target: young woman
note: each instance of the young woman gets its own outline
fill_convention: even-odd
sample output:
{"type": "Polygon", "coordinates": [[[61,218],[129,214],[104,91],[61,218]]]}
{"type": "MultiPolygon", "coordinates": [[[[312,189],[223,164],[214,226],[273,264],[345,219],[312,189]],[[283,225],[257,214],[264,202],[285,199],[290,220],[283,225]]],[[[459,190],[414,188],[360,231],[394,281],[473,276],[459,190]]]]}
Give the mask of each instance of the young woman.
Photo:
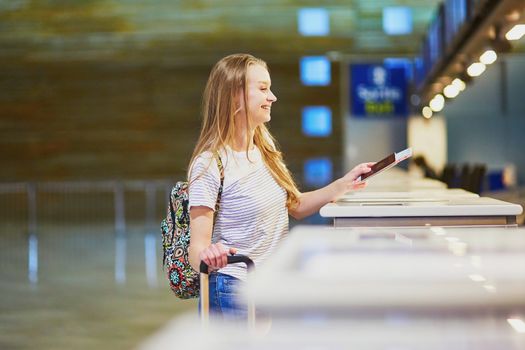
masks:
{"type": "Polygon", "coordinates": [[[360,175],[369,171],[372,163],[364,163],[357,166],[344,176],[325,187],[312,192],[302,193],[298,190],[265,124],[270,121],[272,104],[278,100],[271,90],[271,79],[265,62],[248,54],[234,54],[221,59],[212,69],[204,92],[202,129],[190,163],[189,172],[189,196],[191,240],[189,250],[190,263],[198,272],[201,259],[207,263],[212,271],[210,275],[210,311],[228,318],[245,314],[245,307],[237,304],[235,294],[238,283],[246,278],[245,267],[238,264],[226,266],[227,255],[236,253],[249,256],[257,266],[270,257],[288,231],[288,214],[299,219],[317,212],[322,206],[349,191],[361,188],[366,184],[355,181],[360,175]],[[223,165],[223,184],[219,210],[214,219],[214,212],[221,181],[221,175],[218,164],[219,158],[223,165]]]}

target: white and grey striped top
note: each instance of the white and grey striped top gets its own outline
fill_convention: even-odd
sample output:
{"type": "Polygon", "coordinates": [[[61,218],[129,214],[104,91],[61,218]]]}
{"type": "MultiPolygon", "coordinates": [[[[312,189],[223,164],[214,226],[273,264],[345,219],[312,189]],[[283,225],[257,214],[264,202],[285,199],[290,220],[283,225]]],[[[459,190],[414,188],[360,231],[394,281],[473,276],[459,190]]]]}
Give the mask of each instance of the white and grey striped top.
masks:
{"type": "MultiPolygon", "coordinates": [[[[288,211],[286,205],[286,192],[274,179],[264,163],[260,151],[256,147],[248,153],[248,159],[245,152],[235,152],[229,147],[220,152],[224,167],[224,181],[222,197],[212,236],[212,243],[221,242],[226,248],[231,247],[237,248],[239,254],[248,255],[258,267],[266,260],[277,247],[288,231],[288,211]]],[[[214,210],[220,183],[220,176],[217,164],[210,152],[205,152],[196,158],[191,168],[190,174],[189,206],[205,206],[214,210]]],[[[228,266],[218,271],[244,280],[246,276],[246,270],[242,263],[228,266]]]]}

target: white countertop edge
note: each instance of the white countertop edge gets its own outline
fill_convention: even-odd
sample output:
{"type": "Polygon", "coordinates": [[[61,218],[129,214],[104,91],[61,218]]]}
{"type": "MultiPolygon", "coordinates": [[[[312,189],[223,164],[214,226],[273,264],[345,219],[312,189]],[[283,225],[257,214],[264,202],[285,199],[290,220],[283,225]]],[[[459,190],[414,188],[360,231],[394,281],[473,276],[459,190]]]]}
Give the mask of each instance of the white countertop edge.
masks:
{"type": "Polygon", "coordinates": [[[320,210],[321,217],[400,217],[423,216],[433,217],[436,216],[490,216],[513,215],[519,215],[524,211],[520,205],[502,202],[502,204],[460,204],[456,205],[452,204],[440,205],[418,206],[385,206],[379,205],[361,206],[357,205],[353,206],[340,206],[334,203],[330,203],[324,206],[320,210]]]}

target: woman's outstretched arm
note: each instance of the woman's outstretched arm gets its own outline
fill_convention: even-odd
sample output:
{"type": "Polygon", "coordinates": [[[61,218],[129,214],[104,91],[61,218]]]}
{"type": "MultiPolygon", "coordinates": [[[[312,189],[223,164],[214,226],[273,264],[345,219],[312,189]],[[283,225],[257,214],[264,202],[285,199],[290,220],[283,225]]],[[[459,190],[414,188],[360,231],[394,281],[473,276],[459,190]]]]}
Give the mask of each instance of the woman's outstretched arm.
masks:
{"type": "Polygon", "coordinates": [[[347,192],[360,189],[366,186],[366,182],[360,182],[356,179],[363,174],[369,172],[371,166],[375,163],[371,162],[372,163],[363,163],[358,165],[341,178],[320,189],[309,192],[301,193],[298,204],[295,208],[288,210],[291,216],[297,219],[301,219],[313,214],[318,211],[323,206],[328,203],[336,200],[347,192]]]}

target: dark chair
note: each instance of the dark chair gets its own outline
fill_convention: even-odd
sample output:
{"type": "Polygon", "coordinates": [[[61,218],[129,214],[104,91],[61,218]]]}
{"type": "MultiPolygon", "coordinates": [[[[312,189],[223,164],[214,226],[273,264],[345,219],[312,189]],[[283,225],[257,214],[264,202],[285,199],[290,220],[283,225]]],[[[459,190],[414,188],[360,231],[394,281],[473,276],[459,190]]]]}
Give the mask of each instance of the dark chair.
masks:
{"type": "Polygon", "coordinates": [[[471,175],[472,173],[471,168],[469,164],[465,163],[462,167],[461,172],[459,179],[459,184],[458,184],[460,188],[470,191],[471,183],[471,175]]]}
{"type": "Polygon", "coordinates": [[[482,192],[484,179],[486,172],[486,165],[482,164],[476,164],[473,168],[470,179],[469,183],[469,187],[468,190],[475,193],[479,194],[482,192]]]}
{"type": "Polygon", "coordinates": [[[451,188],[456,186],[456,165],[451,163],[447,164],[446,164],[439,179],[440,180],[445,183],[446,183],[448,188],[451,188]]]}

